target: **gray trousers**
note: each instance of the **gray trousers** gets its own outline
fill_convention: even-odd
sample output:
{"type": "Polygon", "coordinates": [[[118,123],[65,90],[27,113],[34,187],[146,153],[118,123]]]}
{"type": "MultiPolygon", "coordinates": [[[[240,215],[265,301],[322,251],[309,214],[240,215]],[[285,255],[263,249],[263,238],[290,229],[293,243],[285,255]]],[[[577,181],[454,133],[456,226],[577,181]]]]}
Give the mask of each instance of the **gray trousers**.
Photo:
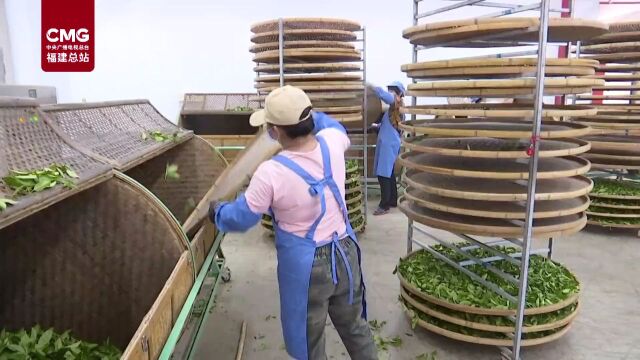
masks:
{"type": "Polygon", "coordinates": [[[307,336],[309,356],[309,360],[327,360],[325,349],[325,327],[328,313],[343,342],[352,360],[378,360],[377,351],[370,328],[366,320],[361,317],[363,306],[363,292],[361,280],[361,269],[359,265],[356,245],[348,238],[339,241],[351,266],[354,289],[353,303],[349,305],[349,280],[345,264],[337,248],[335,256],[338,284],[333,284],[331,261],[331,243],[316,250],[310,281],[308,301],[307,324],[307,336]]]}

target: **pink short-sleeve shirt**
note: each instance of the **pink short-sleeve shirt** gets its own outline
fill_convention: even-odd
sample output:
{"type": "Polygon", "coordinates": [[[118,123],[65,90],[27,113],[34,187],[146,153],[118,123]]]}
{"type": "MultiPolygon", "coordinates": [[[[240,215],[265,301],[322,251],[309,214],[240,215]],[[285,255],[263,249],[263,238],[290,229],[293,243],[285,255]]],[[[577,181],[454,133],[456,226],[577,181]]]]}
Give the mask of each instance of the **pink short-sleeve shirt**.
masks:
{"type": "MultiPolygon", "coordinates": [[[[268,213],[269,208],[272,208],[279,226],[283,230],[304,238],[321,212],[320,196],[312,197],[309,191],[309,186],[303,179],[288,168],[272,159],[260,165],[253,176],[245,195],[249,208],[255,213],[268,213]]],[[[345,163],[344,154],[350,145],[350,140],[342,131],[332,128],[328,128],[318,132],[317,136],[321,136],[328,145],[330,155],[333,177],[340,191],[343,202],[345,195],[345,163]]],[[[314,241],[319,242],[330,239],[335,231],[341,236],[346,230],[345,220],[339,205],[328,186],[324,186],[324,193],[326,204],[326,212],[316,230],[314,241]]],[[[323,178],[323,166],[321,150],[319,144],[311,152],[301,152],[283,151],[279,154],[292,160],[304,169],[314,178],[319,180],[323,178]]]]}

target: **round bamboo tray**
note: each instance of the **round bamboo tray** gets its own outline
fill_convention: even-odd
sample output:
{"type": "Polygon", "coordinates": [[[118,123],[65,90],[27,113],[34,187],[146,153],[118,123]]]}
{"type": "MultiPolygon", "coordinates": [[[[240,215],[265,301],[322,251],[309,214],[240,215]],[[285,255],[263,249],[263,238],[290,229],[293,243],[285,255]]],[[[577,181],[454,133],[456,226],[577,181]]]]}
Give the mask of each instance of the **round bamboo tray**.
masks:
{"type": "Polygon", "coordinates": [[[631,63],[640,62],[640,52],[620,52],[612,54],[606,54],[592,55],[585,58],[589,59],[597,60],[603,63],[631,63]]]}
{"type": "Polygon", "coordinates": [[[589,161],[594,169],[615,170],[640,170],[640,160],[626,159],[612,159],[606,156],[602,156],[598,154],[593,154],[588,153],[580,155],[589,161]]]}
{"type": "MultiPolygon", "coordinates": [[[[595,201],[592,200],[591,205],[603,208],[607,208],[627,210],[640,210],[640,201],[634,201],[632,200],[628,203],[617,203],[619,204],[603,203],[598,201],[599,197],[593,197],[597,200],[595,201]]],[[[622,201],[618,200],[616,201],[620,202],[622,201]]]]}
{"type": "MultiPolygon", "coordinates": [[[[448,69],[455,68],[488,67],[526,66],[535,69],[537,66],[537,58],[488,58],[484,59],[466,59],[446,60],[430,61],[406,64],[401,66],[402,72],[421,70],[448,69]]],[[[600,65],[597,61],[585,59],[568,59],[548,58],[545,65],[552,66],[563,67],[567,66],[578,67],[596,68],[600,65]]]]}
{"type": "Polygon", "coordinates": [[[609,33],[618,33],[629,32],[640,31],[640,22],[636,20],[633,20],[629,21],[624,21],[612,23],[609,24],[609,33]]]}
{"type": "Polygon", "coordinates": [[[348,205],[360,202],[362,201],[363,195],[361,192],[360,194],[355,197],[351,199],[345,200],[345,203],[348,205]]]}
{"type": "MultiPolygon", "coordinates": [[[[285,29],[284,34],[284,41],[306,41],[310,40],[321,41],[328,41],[351,42],[357,40],[357,36],[354,32],[341,30],[321,29],[285,29]]],[[[276,30],[272,31],[259,33],[252,35],[251,41],[256,44],[261,44],[277,42],[279,41],[279,32],[276,30]]]]}
{"type": "MultiPolygon", "coordinates": [[[[518,237],[522,235],[523,222],[518,220],[488,218],[468,216],[442,212],[425,208],[402,198],[399,202],[399,209],[410,219],[424,225],[458,234],[464,234],[480,236],[501,237],[518,237]]],[[[567,216],[534,220],[533,229],[533,235],[538,238],[559,237],[570,235],[580,231],[586,224],[587,219],[585,214],[576,214],[567,216]]]]}
{"type": "MultiPolygon", "coordinates": [[[[640,81],[640,74],[611,74],[607,75],[595,75],[591,78],[601,79],[607,82],[623,82],[640,81]]],[[[603,67],[599,71],[608,72],[612,71],[613,67],[609,66],[610,67],[603,67]]],[[[638,67],[636,71],[640,71],[640,67],[638,67]]]]}
{"type": "MultiPolygon", "coordinates": [[[[503,346],[507,347],[513,345],[513,340],[507,339],[503,339],[485,338],[462,334],[445,329],[429,323],[423,320],[419,319],[417,321],[417,325],[426,330],[448,338],[456,340],[480,345],[503,346]]],[[[540,345],[554,341],[565,335],[569,330],[571,325],[567,325],[559,331],[544,337],[533,339],[523,339],[520,345],[526,347],[540,345]]],[[[410,310],[407,309],[405,312],[410,319],[411,317],[410,310]]]]}
{"type": "Polygon", "coordinates": [[[603,72],[607,73],[614,72],[633,72],[640,71],[640,64],[603,64],[598,67],[598,72],[603,72]]]}
{"type": "MultiPolygon", "coordinates": [[[[481,80],[449,81],[421,82],[408,85],[408,91],[436,90],[441,89],[447,90],[460,89],[475,89],[528,88],[535,88],[536,84],[536,80],[531,77],[526,79],[513,79],[491,80],[481,80]]],[[[604,85],[605,81],[600,79],[578,78],[554,79],[545,79],[545,88],[560,88],[583,87],[591,87],[604,85]]]]}
{"type": "Polygon", "coordinates": [[[352,114],[331,114],[332,117],[342,123],[359,122],[363,121],[363,117],[361,113],[356,113],[352,114]]]}
{"type": "Polygon", "coordinates": [[[621,42],[589,45],[581,46],[580,51],[584,54],[614,54],[626,52],[635,52],[640,51],[640,42],[634,41],[632,42],[621,42]]]}
{"type": "MultiPolygon", "coordinates": [[[[326,63],[327,62],[353,62],[361,60],[361,53],[357,50],[334,48],[303,48],[299,49],[284,49],[283,54],[284,60],[288,62],[291,61],[318,62],[326,63]]],[[[257,63],[265,63],[269,64],[278,63],[280,56],[279,51],[265,51],[254,56],[253,61],[257,63]]]]}
{"type": "MultiPolygon", "coordinates": [[[[460,89],[453,89],[449,90],[445,89],[425,90],[408,90],[406,96],[423,97],[473,97],[496,98],[514,97],[512,98],[527,97],[533,95],[536,89],[527,87],[525,88],[501,88],[491,89],[487,88],[483,89],[478,88],[460,89]]],[[[588,93],[592,91],[592,87],[544,87],[544,95],[550,96],[553,95],[562,95],[588,93]]]]}
{"type": "MultiPolygon", "coordinates": [[[[577,99],[584,100],[640,100],[640,94],[638,95],[578,95],[577,99]]],[[[610,104],[611,107],[616,107],[617,104],[610,104]]],[[[619,104],[623,106],[626,104],[619,104]]]]}
{"type": "MultiPolygon", "coordinates": [[[[526,121],[520,121],[508,118],[501,119],[467,118],[468,119],[424,120],[404,122],[398,125],[401,129],[410,133],[437,136],[472,137],[486,137],[527,139],[532,136],[531,129],[531,123],[526,121]]],[[[572,123],[560,123],[556,121],[543,121],[540,134],[541,139],[551,139],[579,137],[589,135],[591,130],[588,126],[572,123]]]]}
{"type": "Polygon", "coordinates": [[[640,91],[640,85],[634,85],[614,84],[608,84],[610,85],[602,86],[597,86],[593,88],[593,90],[610,91],[640,91]]]}
{"type": "MultiPolygon", "coordinates": [[[[472,181],[468,179],[446,175],[432,174],[409,170],[402,178],[409,186],[424,192],[441,196],[461,199],[487,201],[527,201],[527,181],[510,181],[486,179],[476,179],[472,181]]],[[[537,189],[535,197],[535,201],[569,199],[583,196],[589,194],[593,187],[593,182],[588,178],[579,175],[579,177],[537,180],[537,189]]]]}
{"type": "Polygon", "coordinates": [[[635,214],[630,214],[610,213],[604,213],[593,211],[588,211],[590,210],[586,211],[587,215],[591,216],[595,216],[613,218],[640,218],[640,212],[635,214]]]}
{"type": "MultiPolygon", "coordinates": [[[[473,314],[495,316],[516,316],[516,309],[509,309],[487,308],[473,306],[461,304],[455,304],[434,296],[425,293],[406,280],[398,270],[397,275],[400,281],[401,287],[406,290],[409,294],[414,295],[418,298],[433,304],[453,310],[473,314]]],[[[573,293],[563,301],[553,304],[540,307],[527,307],[524,311],[524,315],[538,315],[557,311],[577,302],[581,293],[573,293]]],[[[401,261],[410,257],[420,250],[417,250],[410,253],[401,258],[401,261]]]]}
{"type": "MultiPolygon", "coordinates": [[[[308,82],[312,82],[316,81],[320,82],[329,81],[362,81],[362,74],[336,73],[321,73],[319,74],[284,74],[284,80],[288,82],[301,82],[299,81],[308,82]]],[[[276,82],[280,81],[280,75],[263,75],[256,78],[255,81],[261,83],[276,82]]]]}
{"type": "MultiPolygon", "coordinates": [[[[308,48],[334,48],[355,49],[355,45],[349,42],[331,41],[307,40],[303,41],[287,41],[283,42],[283,49],[308,48]]],[[[279,50],[279,42],[270,42],[272,43],[257,44],[250,46],[250,53],[258,53],[262,52],[267,51],[279,50]]]]}
{"type": "Polygon", "coordinates": [[[363,188],[361,184],[357,184],[357,186],[350,188],[347,187],[345,190],[345,195],[348,194],[352,194],[358,192],[362,192],[363,190],[363,188]]]}
{"type": "Polygon", "coordinates": [[[360,168],[356,165],[357,166],[353,166],[349,168],[347,168],[345,169],[345,173],[348,175],[355,173],[357,173],[359,169],[360,168]]]}
{"type": "Polygon", "coordinates": [[[602,149],[600,150],[593,150],[588,153],[590,154],[594,154],[603,159],[624,160],[636,161],[640,161],[640,152],[636,151],[624,150],[612,150],[602,149]]]}
{"type": "MultiPolygon", "coordinates": [[[[443,212],[455,214],[489,218],[504,219],[524,219],[526,215],[526,202],[522,201],[516,202],[494,201],[481,201],[451,198],[430,194],[409,187],[405,193],[405,198],[423,207],[443,212]]],[[[536,201],[535,208],[534,218],[538,219],[577,214],[585,211],[589,206],[589,199],[586,195],[582,197],[562,200],[540,201],[536,201]]]]}
{"type": "MultiPolygon", "coordinates": [[[[514,333],[514,327],[506,326],[500,326],[470,321],[463,318],[450,315],[438,310],[430,303],[423,299],[419,299],[414,295],[412,296],[406,288],[401,287],[401,297],[414,308],[427,315],[447,322],[453,324],[475,330],[504,333],[514,333]]],[[[562,319],[549,323],[538,325],[523,325],[522,333],[532,333],[557,329],[569,324],[573,321],[577,315],[579,310],[579,302],[574,311],[562,319]]],[[[468,313],[462,312],[458,312],[463,316],[468,313]]]]}
{"type": "Polygon", "coordinates": [[[347,179],[346,178],[345,183],[346,190],[352,190],[356,188],[360,188],[362,186],[361,181],[362,180],[358,177],[353,178],[347,179]]]}
{"type": "MultiPolygon", "coordinates": [[[[360,64],[327,62],[329,63],[293,64],[283,64],[283,70],[285,74],[294,73],[319,73],[342,72],[346,72],[361,71],[362,69],[360,64]]],[[[252,69],[256,72],[270,74],[279,74],[279,64],[259,64],[252,69]]]]}
{"type": "Polygon", "coordinates": [[[626,121],[621,119],[617,120],[599,119],[591,119],[579,118],[571,121],[581,124],[597,129],[635,129],[640,129],[640,120],[630,120],[626,121]]]}
{"type": "MultiPolygon", "coordinates": [[[[529,160],[509,159],[465,158],[422,153],[406,152],[399,156],[398,160],[402,166],[411,169],[432,173],[455,176],[466,177],[510,180],[527,179],[529,175],[529,160]]],[[[590,167],[589,161],[573,156],[558,158],[541,158],[538,164],[538,179],[547,179],[582,175],[589,171],[590,167]]]]}
{"type": "MultiPolygon", "coordinates": [[[[414,79],[426,80],[437,79],[456,79],[509,78],[531,76],[536,72],[536,66],[479,66],[477,67],[466,67],[416,70],[406,71],[407,77],[414,79]]],[[[590,67],[552,66],[545,66],[545,72],[546,76],[587,76],[595,74],[595,69],[590,67]]]]}
{"type": "Polygon", "coordinates": [[[363,214],[361,215],[352,221],[350,221],[350,224],[352,224],[353,229],[355,233],[360,233],[364,231],[365,227],[364,215],[363,214]],[[363,222],[359,225],[355,227],[353,227],[353,224],[356,222],[361,220],[363,222]]]}
{"type": "MultiPolygon", "coordinates": [[[[286,29],[329,29],[351,31],[357,31],[362,29],[361,25],[354,21],[343,19],[329,18],[295,17],[283,19],[283,27],[286,29]]],[[[259,33],[271,31],[277,31],[279,27],[279,19],[272,19],[251,25],[251,32],[255,33],[259,33]]]]}
{"type": "Polygon", "coordinates": [[[589,40],[584,43],[585,45],[600,44],[616,43],[633,41],[637,41],[640,37],[640,31],[632,31],[628,32],[623,32],[613,33],[611,32],[597,37],[589,40]]]}
{"type": "MultiPolygon", "coordinates": [[[[413,45],[438,46],[447,46],[451,42],[455,42],[454,47],[468,47],[497,46],[502,45],[500,41],[529,41],[533,42],[538,40],[538,34],[539,18],[526,18],[510,17],[508,18],[478,18],[431,23],[415,26],[403,31],[403,37],[408,38],[413,45]],[[475,41],[491,35],[497,36],[504,34],[503,38],[498,38],[479,43],[475,41]],[[521,29],[522,33],[514,34],[514,32],[521,29]]],[[[581,19],[559,18],[550,18],[549,23],[548,41],[553,42],[583,41],[604,34],[608,30],[608,26],[601,22],[581,19]]]]}
{"type": "MultiPolygon", "coordinates": [[[[307,81],[287,81],[286,84],[289,85],[294,86],[306,91],[340,91],[363,90],[364,88],[362,81],[307,81]]],[[[262,92],[267,91],[271,91],[280,87],[279,83],[255,83],[254,87],[262,92]]]]}
{"type": "Polygon", "coordinates": [[[593,217],[590,217],[587,223],[590,225],[594,225],[602,227],[610,228],[625,229],[640,229],[640,224],[618,224],[602,222],[597,220],[598,219],[592,216],[593,217]]]}
{"type": "Polygon", "coordinates": [[[362,106],[336,106],[330,107],[332,106],[328,107],[314,107],[313,111],[328,113],[328,114],[345,113],[361,112],[362,110],[362,106]]]}
{"type": "MultiPolygon", "coordinates": [[[[492,117],[533,117],[533,111],[531,106],[516,104],[487,104],[459,104],[437,105],[422,105],[401,107],[400,112],[407,114],[423,115],[446,116],[492,117]]],[[[595,107],[582,105],[571,105],[563,106],[545,105],[543,111],[542,117],[582,116],[595,115],[599,112],[595,107]]]]}
{"type": "MultiPolygon", "coordinates": [[[[431,138],[420,136],[421,137],[403,138],[403,146],[411,151],[451,156],[482,158],[529,158],[527,151],[531,144],[530,140],[516,139],[502,139],[477,137],[471,138],[467,137],[459,138],[431,138]]],[[[539,143],[539,156],[542,158],[557,157],[581,154],[588,151],[591,147],[589,143],[585,141],[576,139],[562,139],[558,140],[541,140],[539,143]]]]}
{"type": "MultiPolygon", "coordinates": [[[[308,96],[312,102],[321,101],[353,101],[353,105],[362,104],[362,92],[352,91],[319,91],[315,92],[307,92],[308,96]]],[[[266,98],[266,94],[255,97],[254,99],[258,101],[262,101],[266,98]]]]}
{"type": "Polygon", "coordinates": [[[606,194],[590,193],[589,196],[595,198],[613,199],[626,200],[639,200],[640,202],[640,195],[636,196],[628,195],[622,195],[606,194]]]}
{"type": "Polygon", "coordinates": [[[364,211],[364,206],[362,205],[360,206],[358,206],[351,209],[348,209],[347,213],[350,215],[354,214],[355,213],[359,213],[357,212],[363,213],[364,211]]]}

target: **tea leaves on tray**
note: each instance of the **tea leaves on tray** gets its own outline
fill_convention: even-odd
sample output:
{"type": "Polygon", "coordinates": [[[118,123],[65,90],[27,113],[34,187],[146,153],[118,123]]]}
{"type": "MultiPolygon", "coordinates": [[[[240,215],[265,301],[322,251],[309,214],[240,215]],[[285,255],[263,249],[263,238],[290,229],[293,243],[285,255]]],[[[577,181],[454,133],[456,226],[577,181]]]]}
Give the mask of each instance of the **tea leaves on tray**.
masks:
{"type": "MultiPolygon", "coordinates": [[[[515,304],[481,284],[475,281],[465,274],[437,258],[426,250],[420,250],[400,262],[397,269],[406,280],[425,294],[456,304],[485,308],[506,309],[515,309],[515,304]]],[[[534,255],[530,260],[529,283],[526,300],[526,307],[539,307],[558,303],[579,292],[579,282],[566,268],[542,256],[534,255]]],[[[513,296],[517,296],[518,290],[517,285],[507,281],[480,265],[475,264],[465,267],[488,281],[497,285],[513,296]]],[[[500,260],[490,263],[495,267],[517,278],[520,271],[518,266],[504,260],[500,260]]],[[[467,260],[465,257],[452,250],[441,245],[434,245],[433,249],[456,262],[467,260]]],[[[468,251],[477,258],[486,258],[494,255],[481,248],[476,248],[468,251]]],[[[495,247],[502,252],[510,254],[516,253],[516,249],[511,247],[495,247]]],[[[467,244],[457,244],[462,247],[467,244]]]]}
{"type": "Polygon", "coordinates": [[[0,331],[0,359],[17,360],[21,359],[28,360],[114,360],[120,359],[121,351],[107,342],[101,345],[82,341],[74,338],[67,332],[60,334],[56,333],[53,329],[43,330],[38,325],[29,330],[22,330],[15,332],[11,332],[4,330],[0,331]]]}
{"type": "Polygon", "coordinates": [[[594,179],[594,187],[592,193],[596,194],[605,195],[632,196],[640,196],[640,183],[635,182],[631,181],[621,181],[609,179],[594,179]]]}
{"type": "Polygon", "coordinates": [[[160,131],[151,131],[147,132],[143,132],[142,135],[142,140],[145,140],[152,139],[157,142],[165,142],[170,140],[175,141],[177,140],[178,134],[177,132],[172,134],[165,133],[160,131]]]}
{"type": "Polygon", "coordinates": [[[3,183],[11,189],[17,195],[24,195],[43,191],[54,187],[57,185],[62,185],[67,188],[72,188],[76,185],[74,179],[79,177],[68,165],[53,164],[48,167],[38,170],[28,171],[10,170],[9,175],[2,178],[3,183]]]}
{"type": "Polygon", "coordinates": [[[0,212],[4,211],[5,210],[10,206],[17,204],[17,201],[5,198],[0,198],[0,212]]]}

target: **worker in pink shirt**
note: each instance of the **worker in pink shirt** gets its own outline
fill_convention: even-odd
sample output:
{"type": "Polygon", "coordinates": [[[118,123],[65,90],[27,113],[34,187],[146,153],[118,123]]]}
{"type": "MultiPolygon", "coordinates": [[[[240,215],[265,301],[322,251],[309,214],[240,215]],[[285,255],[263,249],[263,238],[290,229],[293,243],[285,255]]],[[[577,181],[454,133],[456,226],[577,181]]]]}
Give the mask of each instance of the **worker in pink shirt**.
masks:
{"type": "Polygon", "coordinates": [[[286,347],[290,356],[298,360],[326,360],[324,331],[327,315],[329,315],[352,359],[362,360],[377,359],[377,351],[366,317],[365,289],[360,262],[361,255],[355,234],[349,222],[345,202],[345,163],[344,154],[350,145],[344,126],[326,114],[312,111],[311,101],[303,91],[290,85],[273,90],[266,98],[264,109],[253,114],[250,120],[252,127],[266,124],[270,135],[282,145],[283,151],[258,167],[245,193],[232,202],[212,203],[210,217],[222,232],[243,232],[256,225],[264,213],[272,214],[275,229],[282,328],[286,347]]]}

